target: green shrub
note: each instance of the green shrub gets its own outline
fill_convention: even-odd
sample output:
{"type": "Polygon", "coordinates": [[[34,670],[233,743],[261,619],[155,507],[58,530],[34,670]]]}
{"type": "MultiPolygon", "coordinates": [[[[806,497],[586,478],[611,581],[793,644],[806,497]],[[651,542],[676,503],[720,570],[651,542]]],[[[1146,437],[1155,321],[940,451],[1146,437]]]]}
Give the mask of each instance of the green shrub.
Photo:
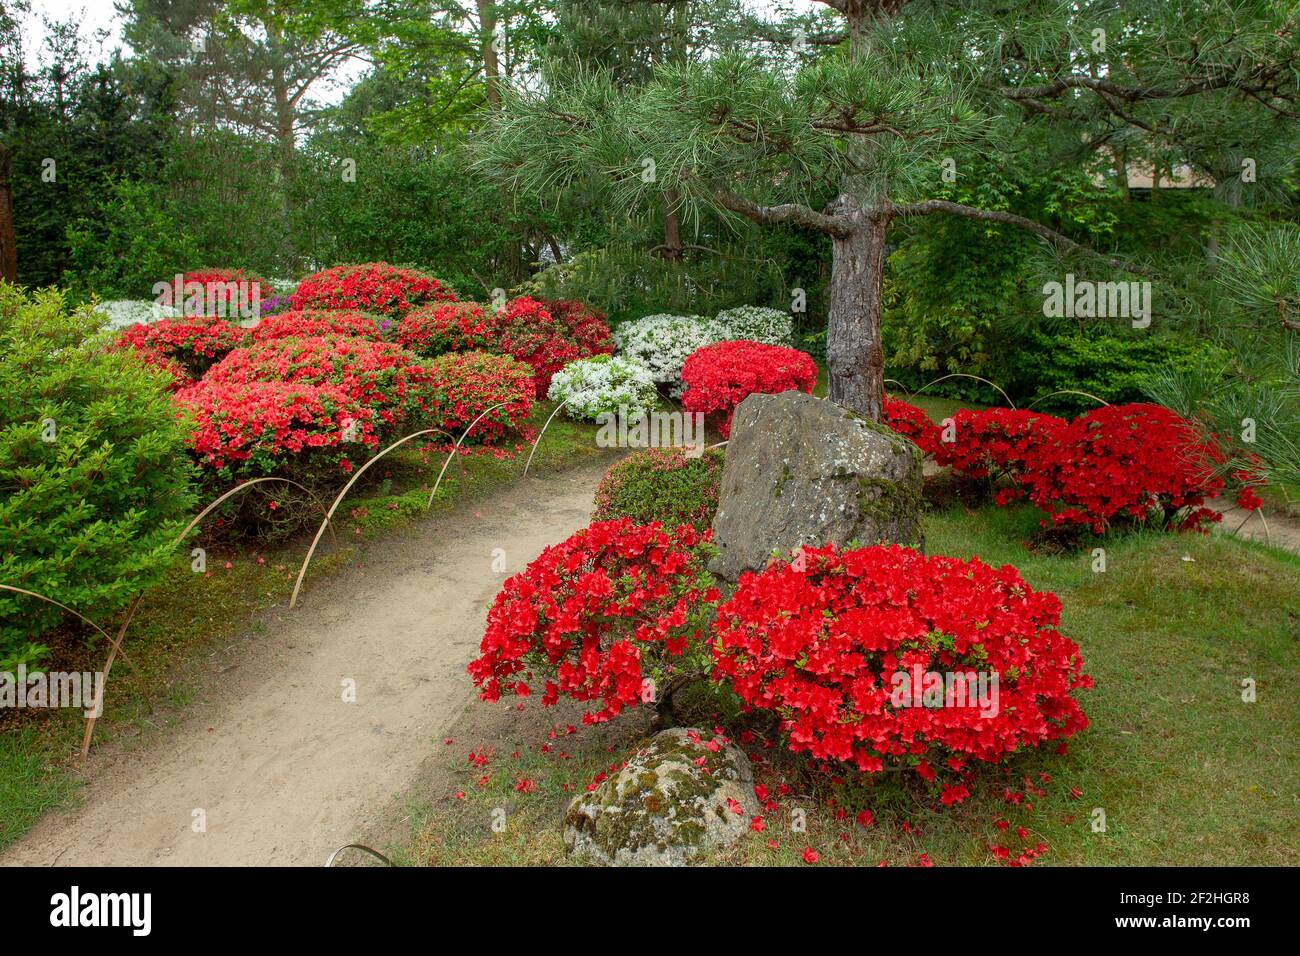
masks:
{"type": "Polygon", "coordinates": [[[78,284],[74,291],[86,296],[93,293],[102,299],[146,299],[152,297],[154,284],[190,270],[199,258],[199,249],[192,237],[177,225],[190,220],[154,186],[122,180],[106,188],[92,217],[78,220],[68,225],[67,237],[71,267],[67,276],[78,284]]]}
{"type": "Polygon", "coordinates": [[[1067,392],[1084,392],[1113,405],[1145,401],[1148,388],[1162,374],[1190,369],[1207,362],[1226,361],[1226,353],[1211,343],[1179,334],[1134,330],[1128,333],[1093,324],[1084,330],[1058,334],[1032,332],[1006,364],[1014,378],[1005,386],[1019,405],[1071,417],[1098,407],[1092,398],[1067,392]]]}
{"type": "MultiPolygon", "coordinates": [[[[172,543],[194,503],[184,423],[178,420],[167,391],[167,377],[144,366],[132,352],[106,350],[102,316],[87,309],[67,311],[62,294],[50,288],[28,296],[14,286],[0,283],[0,446],[0,582],[48,596],[95,620],[127,605],[139,589],[158,579],[173,555],[172,543]]],[[[46,650],[34,640],[59,622],[62,612],[46,603],[0,591],[0,669],[38,661],[46,650]]]]}
{"type": "MultiPolygon", "coordinates": [[[[1041,239],[1027,231],[1008,225],[951,216],[927,216],[905,222],[899,227],[884,279],[882,333],[887,373],[909,390],[926,389],[926,393],[982,403],[1004,403],[998,391],[964,376],[981,376],[1006,388],[1007,353],[1026,328],[1037,330],[1042,324],[1042,268],[1056,264],[1043,256],[1041,239]]],[[[940,197],[986,209],[1008,211],[1048,224],[1087,245],[1105,249],[1112,244],[1119,198],[1113,186],[1096,182],[1085,168],[1063,176],[1060,171],[1023,163],[1002,163],[998,157],[959,151],[954,156],[959,172],[956,181],[939,186],[940,197]]]]}
{"type": "Polygon", "coordinates": [[[597,488],[594,522],[628,516],[639,523],[658,521],[670,528],[689,523],[700,530],[709,529],[717,509],[724,453],[717,449],[705,451],[702,456],[691,458],[680,448],[648,448],[631,454],[610,468],[597,488]]]}

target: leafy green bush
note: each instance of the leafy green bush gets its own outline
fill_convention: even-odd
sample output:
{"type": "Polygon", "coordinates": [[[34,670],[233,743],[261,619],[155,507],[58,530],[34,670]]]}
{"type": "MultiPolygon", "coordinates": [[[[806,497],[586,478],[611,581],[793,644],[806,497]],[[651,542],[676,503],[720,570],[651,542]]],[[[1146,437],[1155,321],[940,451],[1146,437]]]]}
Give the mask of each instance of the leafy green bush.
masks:
{"type": "Polygon", "coordinates": [[[650,448],[632,453],[609,469],[597,489],[594,522],[626,517],[642,524],[657,520],[669,529],[688,523],[702,531],[709,528],[717,508],[724,455],[720,449],[705,451],[702,456],[691,458],[680,448],[650,448]]]}
{"type": "Polygon", "coordinates": [[[1225,362],[1227,354],[1209,342],[1177,334],[1145,331],[1119,332],[1095,324],[1080,331],[1058,334],[1031,332],[1023,346],[1013,353],[1006,366],[1013,376],[1006,386],[1013,399],[1023,406],[1032,404],[1033,409],[1070,417],[1096,408],[1098,403],[1091,398],[1068,392],[1085,392],[1113,405],[1143,401],[1155,378],[1169,372],[1191,369],[1209,361],[1225,362]]]}
{"type": "Polygon", "coordinates": [[[72,268],[68,274],[77,284],[76,291],[83,294],[95,293],[101,299],[146,299],[152,297],[154,284],[186,272],[199,257],[198,245],[179,224],[190,220],[155,186],[122,180],[106,190],[92,217],[78,220],[68,226],[67,237],[72,268]]]}
{"type": "MultiPolygon", "coordinates": [[[[0,425],[0,582],[53,598],[93,619],[126,606],[138,590],[158,579],[173,555],[172,543],[194,503],[185,425],[177,419],[167,389],[167,377],[143,365],[132,352],[109,351],[100,330],[105,318],[87,308],[68,312],[62,294],[50,288],[28,296],[14,286],[0,283],[0,425]]],[[[0,591],[0,669],[38,661],[46,650],[34,640],[60,620],[61,611],[45,602],[0,591]]]]}
{"type": "MultiPolygon", "coordinates": [[[[1003,387],[1008,347],[1024,334],[1022,330],[1042,327],[1041,268],[1046,267],[1041,240],[1030,232],[1012,226],[951,216],[928,216],[903,224],[900,241],[889,256],[883,292],[882,338],[888,375],[914,391],[952,373],[985,377],[1003,387]]],[[[956,155],[957,180],[939,187],[942,198],[984,208],[1018,213],[1053,226],[1083,243],[1105,249],[1112,241],[1118,198],[1115,188],[1097,183],[1083,167],[1070,174],[958,151],[956,155]]],[[[986,403],[1003,403],[997,391],[965,377],[952,377],[927,389],[927,393],[986,403]]]]}
{"type": "MultiPolygon", "coordinates": [[[[931,217],[941,221],[925,224],[925,231],[908,238],[890,257],[883,292],[882,339],[888,376],[916,391],[947,375],[958,372],[998,380],[997,331],[1001,316],[1025,296],[1027,268],[1022,264],[1031,244],[1017,235],[983,237],[965,221],[950,217],[931,217]]],[[[961,376],[934,385],[926,392],[987,403],[1001,400],[995,391],[961,376]]]]}

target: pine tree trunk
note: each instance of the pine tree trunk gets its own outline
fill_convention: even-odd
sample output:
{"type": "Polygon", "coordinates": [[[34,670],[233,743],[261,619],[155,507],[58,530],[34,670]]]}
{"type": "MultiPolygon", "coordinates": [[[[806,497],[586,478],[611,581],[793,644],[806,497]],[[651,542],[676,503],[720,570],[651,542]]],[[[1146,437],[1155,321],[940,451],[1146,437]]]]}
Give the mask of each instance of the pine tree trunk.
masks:
{"type": "Polygon", "coordinates": [[[838,213],[854,222],[854,228],[844,237],[832,237],[832,267],[829,285],[829,308],[827,334],[827,358],[830,400],[872,421],[880,421],[883,406],[884,388],[883,352],[881,338],[881,293],[888,215],[883,209],[869,212],[848,196],[842,194],[835,202],[838,213]]]}
{"type": "Polygon", "coordinates": [[[497,13],[495,0],[476,0],[476,6],[479,19],[481,45],[485,82],[485,96],[490,108],[494,110],[499,109],[501,104],[500,83],[500,66],[495,37],[497,22],[497,13]]]}
{"type": "MultiPolygon", "coordinates": [[[[847,148],[856,170],[845,176],[841,192],[826,210],[852,224],[847,236],[832,236],[832,264],[828,290],[827,362],[830,400],[869,420],[879,422],[883,411],[884,375],[880,322],[885,241],[891,210],[889,199],[867,173],[879,144],[873,139],[851,137],[847,148]]],[[[850,0],[841,9],[848,22],[848,58],[853,63],[869,58],[868,23],[882,11],[859,0],[850,0]]]]}
{"type": "Polygon", "coordinates": [[[664,234],[662,250],[664,258],[674,261],[681,261],[683,257],[683,248],[680,231],[680,223],[676,208],[678,197],[674,190],[665,190],[665,199],[663,228],[664,234]]]}

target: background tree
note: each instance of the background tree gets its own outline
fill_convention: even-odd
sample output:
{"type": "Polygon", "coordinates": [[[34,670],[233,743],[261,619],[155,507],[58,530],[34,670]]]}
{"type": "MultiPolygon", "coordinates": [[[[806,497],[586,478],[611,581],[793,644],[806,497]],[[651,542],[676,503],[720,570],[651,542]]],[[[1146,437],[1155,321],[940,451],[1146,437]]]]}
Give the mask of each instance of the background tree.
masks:
{"type": "Polygon", "coordinates": [[[158,178],[172,140],[169,116],[170,99],[167,81],[155,72],[119,57],[90,67],[74,22],[48,22],[36,69],[29,68],[16,39],[10,41],[3,66],[4,95],[0,97],[0,141],[9,160],[8,184],[16,228],[12,248],[5,251],[20,282],[33,286],[57,283],[71,262],[67,236],[69,224],[92,216],[111,183],[130,178],[158,178]]]}
{"type": "Polygon", "coordinates": [[[18,122],[13,108],[21,94],[21,87],[24,77],[21,35],[13,13],[26,13],[25,5],[9,9],[0,2],[0,278],[12,283],[17,283],[17,254],[14,210],[11,181],[12,150],[6,141],[12,134],[18,122]]]}
{"type": "Polygon", "coordinates": [[[363,11],[361,0],[331,0],[311,3],[300,0],[131,0],[125,35],[136,51],[167,67],[176,78],[180,120],[192,127],[231,129],[268,138],[275,146],[276,165],[282,185],[278,192],[286,218],[293,216],[297,165],[297,141],[321,121],[323,109],[313,96],[320,85],[329,81],[340,67],[363,52],[362,42],[345,34],[340,26],[363,11]]]}

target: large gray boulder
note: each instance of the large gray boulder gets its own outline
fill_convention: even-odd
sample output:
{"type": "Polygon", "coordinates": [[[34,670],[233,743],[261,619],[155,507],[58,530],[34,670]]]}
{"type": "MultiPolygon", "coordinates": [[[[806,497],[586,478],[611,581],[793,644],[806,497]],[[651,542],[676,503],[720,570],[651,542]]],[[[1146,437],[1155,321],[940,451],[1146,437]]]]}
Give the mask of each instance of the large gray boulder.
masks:
{"type": "Polygon", "coordinates": [[[721,484],[719,507],[712,526],[718,552],[709,569],[727,581],[735,582],[743,571],[763,569],[774,551],[785,554],[801,545],[898,543],[922,546],[920,515],[922,483],[922,454],[909,440],[878,424],[866,420],[831,402],[795,390],[777,394],[751,394],[740,403],[734,415],[721,484]]]}
{"type": "Polygon", "coordinates": [[[752,770],[747,756],[733,744],[723,742],[707,731],[673,727],[654,736],[629,760],[623,770],[573,800],[566,812],[563,837],[567,852],[585,861],[605,865],[683,866],[704,850],[729,847],[744,834],[760,810],[754,794],[752,770]]]}

